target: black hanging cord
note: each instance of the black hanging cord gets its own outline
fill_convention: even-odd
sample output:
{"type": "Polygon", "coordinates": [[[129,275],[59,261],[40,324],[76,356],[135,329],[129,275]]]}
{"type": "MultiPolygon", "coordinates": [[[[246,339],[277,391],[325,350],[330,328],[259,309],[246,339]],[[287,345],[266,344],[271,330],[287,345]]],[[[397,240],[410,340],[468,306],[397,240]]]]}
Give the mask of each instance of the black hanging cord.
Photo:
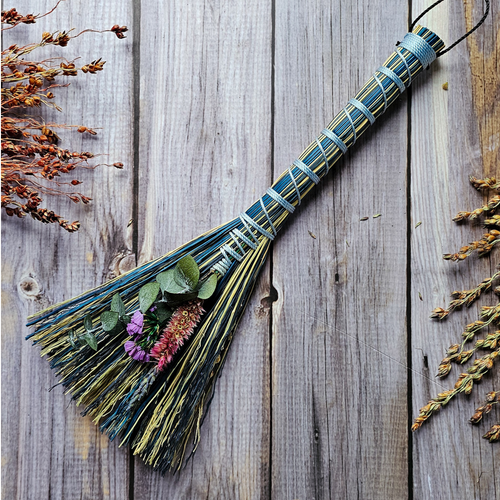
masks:
{"type": "MultiPolygon", "coordinates": [[[[483,24],[487,17],[489,13],[490,7],[490,0],[485,0],[486,8],[484,15],[476,25],[455,42],[448,47],[437,55],[438,58],[443,55],[454,47],[466,38],[476,30],[483,24]]],[[[445,0],[438,0],[422,12],[412,23],[410,27],[410,31],[412,31],[416,23],[427,13],[439,4],[445,0]]]]}

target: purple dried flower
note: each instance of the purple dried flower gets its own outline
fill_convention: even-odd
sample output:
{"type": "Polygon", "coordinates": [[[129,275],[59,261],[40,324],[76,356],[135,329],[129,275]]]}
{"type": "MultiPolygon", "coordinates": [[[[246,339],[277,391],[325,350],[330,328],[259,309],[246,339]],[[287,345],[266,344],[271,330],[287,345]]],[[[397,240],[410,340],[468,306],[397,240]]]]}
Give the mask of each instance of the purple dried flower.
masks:
{"type": "Polygon", "coordinates": [[[142,362],[150,362],[150,355],[146,352],[138,345],[134,341],[130,340],[124,343],[125,352],[135,360],[142,362]]]}
{"type": "Polygon", "coordinates": [[[141,336],[143,329],[144,317],[140,310],[137,310],[133,315],[130,322],[128,323],[126,328],[129,335],[134,335],[141,336]]]}

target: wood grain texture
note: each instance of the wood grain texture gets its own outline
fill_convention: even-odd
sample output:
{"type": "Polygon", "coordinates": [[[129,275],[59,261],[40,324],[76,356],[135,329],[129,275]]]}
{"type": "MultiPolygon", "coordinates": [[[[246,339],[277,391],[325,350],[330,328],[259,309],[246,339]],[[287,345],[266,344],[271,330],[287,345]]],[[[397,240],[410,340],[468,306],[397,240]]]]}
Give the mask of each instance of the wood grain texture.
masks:
{"type": "MultiPolygon", "coordinates": [[[[163,2],[153,9],[150,2],[144,2],[141,14],[141,139],[139,201],[148,200],[141,208],[140,233],[141,262],[159,255],[236,216],[259,197],[271,183],[271,2],[233,1],[186,2],[163,2]],[[145,77],[151,70],[153,53],[155,70],[149,79],[145,77]]],[[[269,489],[270,408],[269,373],[269,267],[263,273],[235,339],[202,430],[202,439],[196,455],[181,474],[162,478],[144,466],[140,460],[136,461],[135,499],[176,498],[211,498],[254,499],[265,498],[269,489]]]]}
{"type": "MultiPolygon", "coordinates": [[[[475,208],[487,199],[468,186],[468,175],[498,175],[500,16],[495,7],[485,26],[439,61],[372,128],[303,203],[277,238],[235,338],[205,421],[198,451],[181,473],[161,477],[112,443],[62,394],[47,364],[24,339],[26,315],[98,284],[136,264],[155,258],[210,228],[231,219],[257,199],[388,56],[405,31],[410,3],[404,0],[359,2],[258,0],[126,1],[105,2],[70,0],[37,24],[6,32],[4,44],[29,42],[45,31],[69,28],[108,28],[116,23],[130,27],[127,40],[93,33],[73,41],[62,53],[69,59],[78,55],[86,62],[101,56],[108,62],[102,74],[79,76],[57,94],[65,122],[102,127],[95,140],[64,133],[64,145],[109,154],[109,161],[123,161],[123,172],[103,167],[84,173],[82,189],[95,200],[88,208],[56,200],[54,210],[83,225],[76,235],[28,220],[16,222],[2,215],[2,497],[6,499],[232,499],[491,499],[500,497],[498,470],[500,448],[480,438],[500,414],[494,410],[477,429],[466,422],[487,391],[500,388],[499,375],[487,377],[469,398],[458,398],[414,435],[409,434],[410,421],[427,400],[452,384],[459,368],[444,382],[433,377],[448,344],[458,341],[462,327],[477,316],[478,306],[453,315],[442,325],[427,319],[432,308],[446,304],[451,290],[471,287],[492,273],[499,258],[470,259],[458,265],[441,260],[442,253],[454,251],[483,231],[479,224],[455,225],[450,219],[458,210],[475,208]],[[440,86],[448,80],[448,93],[440,86]]],[[[482,15],[480,0],[445,3],[422,21],[449,43],[482,15]]],[[[29,0],[18,0],[15,7],[24,13],[34,10],[29,0]]],[[[423,0],[412,1],[413,17],[429,4],[423,0]]],[[[35,7],[41,13],[54,5],[44,0],[35,7]]]]}
{"type": "MultiPolygon", "coordinates": [[[[490,71],[499,54],[496,46],[500,19],[494,7],[492,15],[483,29],[437,61],[430,70],[427,80],[418,81],[413,89],[411,153],[412,171],[411,271],[411,304],[413,368],[427,377],[413,376],[413,416],[432,397],[454,385],[456,377],[467,368],[455,366],[447,379],[434,379],[437,368],[449,345],[459,342],[465,325],[477,319],[480,306],[497,303],[490,293],[469,309],[452,314],[446,321],[440,323],[429,319],[429,313],[435,307],[448,305],[451,291],[471,288],[493,273],[499,255],[481,259],[474,255],[460,263],[442,261],[442,253],[455,253],[463,245],[480,238],[484,231],[479,223],[456,224],[450,220],[459,210],[470,210],[482,205],[486,198],[472,188],[468,181],[469,174],[480,177],[500,174],[498,162],[492,161],[492,153],[498,156],[500,120],[497,104],[492,104],[499,73],[490,71]],[[441,86],[448,81],[447,93],[441,86]],[[489,145],[489,151],[485,151],[485,140],[489,145]],[[418,221],[423,223],[415,229],[418,221]]],[[[433,417],[413,438],[413,470],[415,498],[497,498],[499,494],[497,471],[500,458],[500,449],[480,437],[498,420],[499,412],[493,412],[476,428],[467,422],[484,398],[486,393],[499,387],[500,379],[496,368],[496,376],[486,376],[469,397],[461,395],[439,414],[433,417]]],[[[482,2],[474,1],[473,15],[468,6],[465,13],[460,3],[437,9],[424,20],[449,44],[464,33],[466,16],[468,27],[472,27],[471,16],[477,21],[482,15],[482,2]]],[[[421,11],[426,3],[419,1],[413,4],[415,12],[421,11]]]]}
{"type": "MultiPolygon", "coordinates": [[[[276,243],[273,258],[273,284],[278,291],[279,300],[273,311],[272,368],[272,451],[272,498],[404,498],[407,493],[406,329],[405,325],[406,287],[406,100],[402,100],[362,138],[343,162],[335,166],[329,176],[300,210],[299,214],[276,243]]],[[[304,13],[299,2],[276,2],[276,57],[275,166],[282,170],[348,101],[392,51],[395,40],[370,2],[352,4],[318,1],[304,13]]],[[[407,13],[404,1],[394,6],[395,22],[404,26],[407,13]]]]}
{"type": "MultiPolygon", "coordinates": [[[[24,326],[27,315],[100,284],[118,270],[121,259],[132,248],[127,223],[131,216],[130,192],[132,188],[131,164],[122,171],[104,166],[76,175],[84,183],[79,187],[94,199],[89,206],[74,205],[68,200],[50,200],[50,207],[70,220],[80,219],[82,226],[77,234],[68,234],[56,225],[45,226],[28,218],[20,221],[4,217],[2,223],[2,417],[3,421],[2,450],[2,497],[6,499],[93,499],[128,498],[128,455],[100,433],[88,418],[82,419],[77,409],[60,387],[48,392],[57,381],[46,360],[40,358],[39,350],[23,339],[30,332],[24,326]]],[[[85,138],[76,132],[61,132],[63,146],[75,150],[110,154],[103,161],[128,163],[131,157],[132,135],[131,39],[120,41],[112,33],[82,35],[64,48],[39,51],[42,57],[61,56],[70,60],[78,56],[87,63],[101,57],[107,61],[105,70],[99,75],[79,75],[68,88],[55,90],[57,101],[63,109],[62,113],[43,111],[44,120],[101,127],[96,138],[85,138]]],[[[109,29],[116,22],[129,21],[131,2],[112,4],[72,0],[60,5],[56,11],[33,26],[21,26],[4,34],[7,46],[14,42],[21,45],[41,39],[42,32],[77,28],[109,29]]],[[[33,2],[16,1],[18,12],[32,13],[33,2]]],[[[45,12],[53,6],[53,0],[45,0],[36,4],[37,12],[45,12]]]]}

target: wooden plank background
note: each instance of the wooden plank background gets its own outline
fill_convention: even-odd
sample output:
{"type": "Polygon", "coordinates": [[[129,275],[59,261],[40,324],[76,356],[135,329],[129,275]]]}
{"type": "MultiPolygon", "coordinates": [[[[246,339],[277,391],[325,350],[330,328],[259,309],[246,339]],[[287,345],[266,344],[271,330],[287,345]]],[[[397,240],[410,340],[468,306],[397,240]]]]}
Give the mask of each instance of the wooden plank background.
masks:
{"type": "MultiPolygon", "coordinates": [[[[84,175],[82,189],[94,199],[88,207],[51,200],[55,211],[83,224],[76,235],[28,220],[2,219],[2,499],[304,499],[498,498],[500,445],[491,445],[480,437],[500,416],[496,410],[476,429],[466,422],[488,391],[500,388],[499,372],[486,378],[470,397],[459,398],[415,435],[408,430],[425,401],[453,383],[433,378],[447,345],[459,339],[461,329],[490,298],[440,324],[427,319],[432,308],[446,304],[451,290],[470,287],[492,273],[499,258],[470,259],[457,265],[442,260],[440,256],[483,234],[480,225],[454,225],[450,219],[457,211],[478,207],[485,199],[468,185],[468,176],[499,175],[500,125],[500,14],[494,5],[485,26],[439,61],[377,123],[313,193],[278,237],[235,339],[205,423],[198,452],[181,473],[161,477],[106,437],[64,396],[48,366],[25,339],[25,316],[49,304],[73,296],[158,255],[235,216],[258,198],[386,58],[406,32],[407,21],[429,5],[425,0],[359,1],[210,0],[155,2],[70,0],[33,26],[23,26],[4,33],[4,46],[37,40],[43,31],[128,26],[127,40],[92,34],[76,39],[61,53],[69,59],[79,56],[85,62],[101,57],[108,62],[100,75],[81,75],[56,97],[64,110],[58,120],[103,128],[95,138],[63,134],[64,146],[109,154],[109,162],[123,161],[124,171],[101,167],[84,175]]],[[[482,1],[443,3],[422,22],[450,43],[483,14],[482,1]]],[[[20,12],[33,12],[32,1],[20,0],[14,4],[20,12]]],[[[55,2],[39,0],[36,12],[48,10],[55,2]]],[[[48,121],[56,114],[43,111],[48,121]]]]}

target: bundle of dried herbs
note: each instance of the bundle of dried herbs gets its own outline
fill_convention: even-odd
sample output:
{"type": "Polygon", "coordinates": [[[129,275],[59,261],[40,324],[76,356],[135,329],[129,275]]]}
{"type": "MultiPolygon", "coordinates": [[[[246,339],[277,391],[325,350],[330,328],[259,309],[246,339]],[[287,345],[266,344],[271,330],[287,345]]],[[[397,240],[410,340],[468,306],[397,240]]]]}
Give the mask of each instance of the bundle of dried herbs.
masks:
{"type": "MultiPolygon", "coordinates": [[[[470,348],[465,347],[478,335],[492,326],[500,325],[500,302],[495,305],[481,307],[480,318],[465,326],[462,336],[462,341],[450,346],[439,366],[437,376],[443,378],[449,375],[453,362],[462,365],[466,363],[479,351],[487,351],[480,357],[476,358],[466,372],[461,373],[453,388],[439,394],[420,410],[419,416],[415,420],[411,430],[417,430],[430,417],[444,406],[455,396],[460,393],[471,394],[475,384],[482,380],[483,376],[492,370],[500,354],[500,329],[486,333],[485,337],[477,340],[470,348]]],[[[490,228],[500,226],[500,216],[492,214],[500,204],[500,194],[494,194],[485,205],[470,212],[466,211],[460,212],[452,219],[456,222],[484,217],[483,224],[488,230],[481,239],[464,246],[456,253],[443,255],[444,260],[462,261],[476,251],[479,256],[487,255],[500,240],[500,231],[490,228]]],[[[434,319],[443,320],[454,311],[464,306],[470,307],[482,294],[493,290],[496,295],[500,296],[500,286],[492,286],[500,279],[500,270],[471,289],[455,291],[451,294],[453,299],[447,308],[438,307],[433,310],[430,317],[434,319]]],[[[500,400],[500,392],[489,392],[486,397],[486,401],[478,408],[470,420],[471,424],[478,424],[482,419],[500,400]]],[[[487,189],[500,192],[500,182],[495,178],[478,179],[472,176],[469,181],[478,190],[487,189]]],[[[491,442],[500,441],[500,424],[495,424],[483,437],[491,442]]]]}
{"type": "MultiPolygon", "coordinates": [[[[73,189],[82,182],[71,175],[76,168],[92,169],[98,165],[88,163],[95,156],[89,152],[76,152],[59,146],[60,138],[56,131],[60,129],[74,129],[81,133],[96,135],[95,130],[84,126],[49,123],[33,115],[33,110],[45,106],[61,111],[60,107],[54,102],[54,90],[69,85],[59,82],[59,77],[75,77],[79,72],[94,74],[102,70],[105,63],[101,58],[79,67],[73,62],[57,57],[37,61],[31,54],[41,47],[50,46],[66,47],[71,40],[87,32],[113,32],[119,38],[123,38],[127,28],[116,25],[107,31],[85,30],[77,34],[72,34],[73,30],[42,34],[41,40],[24,46],[12,45],[2,51],[1,132],[1,154],[2,158],[1,177],[1,205],[7,215],[22,218],[29,214],[36,220],[46,223],[56,223],[69,232],[77,231],[81,223],[75,221],[70,223],[50,209],[41,207],[44,195],[66,196],[73,202],[87,204],[92,199],[73,189]],[[71,177],[67,180],[60,180],[63,173],[71,177]]],[[[52,10],[42,15],[22,15],[14,8],[1,12],[1,23],[8,26],[1,31],[9,30],[21,24],[31,24],[54,11],[60,0],[52,10]]],[[[117,168],[123,168],[122,163],[117,162],[112,165],[117,168]]]]}

